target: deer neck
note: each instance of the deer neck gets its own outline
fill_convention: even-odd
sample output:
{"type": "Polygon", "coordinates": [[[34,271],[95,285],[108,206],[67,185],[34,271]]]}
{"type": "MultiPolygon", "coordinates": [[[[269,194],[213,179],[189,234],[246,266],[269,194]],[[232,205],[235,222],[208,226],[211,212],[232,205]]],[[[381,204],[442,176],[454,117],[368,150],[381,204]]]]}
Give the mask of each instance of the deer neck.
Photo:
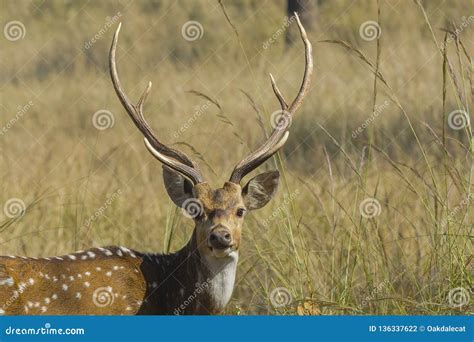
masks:
{"type": "Polygon", "coordinates": [[[234,252],[224,258],[216,258],[212,256],[202,256],[197,245],[195,233],[194,231],[191,239],[182,249],[172,254],[155,256],[156,263],[159,284],[155,296],[150,295],[150,299],[156,298],[155,303],[159,309],[167,308],[165,313],[178,314],[213,314],[221,312],[230,299],[234,288],[238,257],[238,253],[234,252]]]}

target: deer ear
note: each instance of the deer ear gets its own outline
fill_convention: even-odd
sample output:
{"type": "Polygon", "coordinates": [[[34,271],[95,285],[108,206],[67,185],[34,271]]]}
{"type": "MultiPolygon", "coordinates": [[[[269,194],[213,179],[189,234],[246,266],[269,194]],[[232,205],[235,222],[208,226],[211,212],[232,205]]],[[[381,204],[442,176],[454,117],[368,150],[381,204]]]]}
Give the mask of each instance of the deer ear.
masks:
{"type": "Polygon", "coordinates": [[[169,196],[172,200],[178,207],[182,207],[183,203],[187,200],[193,197],[193,183],[183,176],[178,172],[164,165],[163,166],[163,176],[165,187],[169,196]]]}
{"type": "Polygon", "coordinates": [[[269,202],[276,192],[278,187],[279,181],[279,171],[270,171],[258,175],[250,180],[245,186],[242,191],[242,195],[244,199],[244,203],[248,210],[252,210],[261,208],[269,202]]]}

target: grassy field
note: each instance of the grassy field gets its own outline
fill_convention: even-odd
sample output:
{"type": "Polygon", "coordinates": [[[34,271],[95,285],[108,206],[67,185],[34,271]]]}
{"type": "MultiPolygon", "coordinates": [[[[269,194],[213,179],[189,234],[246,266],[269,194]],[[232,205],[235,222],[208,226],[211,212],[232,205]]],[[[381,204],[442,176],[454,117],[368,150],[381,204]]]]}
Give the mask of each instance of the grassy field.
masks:
{"type": "MultiPolygon", "coordinates": [[[[285,150],[259,170],[279,168],[284,177],[278,195],[267,207],[248,216],[244,230],[237,284],[226,314],[464,314],[473,312],[474,261],[473,252],[473,159],[472,112],[474,96],[474,9],[471,1],[380,1],[380,16],[376,1],[321,1],[308,33],[314,49],[315,69],[313,86],[301,110],[295,116],[285,150]],[[374,40],[359,29],[368,21],[378,22],[380,37],[374,40]],[[271,300],[272,290],[282,287],[289,295],[281,306],[271,300]],[[444,28],[456,33],[445,38],[444,28]]],[[[94,246],[121,245],[144,251],[174,251],[189,239],[193,226],[169,200],[163,185],[160,165],[144,148],[142,139],[116,98],[108,73],[108,51],[117,22],[123,22],[117,59],[123,84],[130,96],[137,100],[149,80],[154,84],[144,112],[163,141],[176,144],[197,158],[212,186],[220,186],[227,180],[234,165],[270,131],[270,114],[279,108],[267,75],[272,72],[287,99],[297,94],[303,71],[303,47],[298,38],[288,44],[286,37],[297,37],[295,24],[287,26],[285,1],[223,1],[232,28],[217,1],[16,1],[0,0],[3,35],[0,41],[0,177],[0,254],[39,256],[57,255],[94,246]],[[191,19],[200,23],[202,36],[195,40],[183,39],[182,26],[191,19]],[[94,119],[95,112],[109,119],[104,130],[94,119]],[[211,104],[190,90],[206,94],[218,104],[211,104]],[[19,21],[18,31],[5,29],[11,21],[19,21]]]]}

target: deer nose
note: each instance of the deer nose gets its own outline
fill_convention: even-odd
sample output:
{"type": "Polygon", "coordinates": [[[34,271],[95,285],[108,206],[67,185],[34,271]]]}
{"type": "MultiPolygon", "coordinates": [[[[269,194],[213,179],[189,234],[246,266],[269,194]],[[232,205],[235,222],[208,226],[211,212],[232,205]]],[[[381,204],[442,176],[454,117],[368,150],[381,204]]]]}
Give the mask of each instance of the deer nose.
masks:
{"type": "Polygon", "coordinates": [[[232,241],[232,237],[229,230],[225,229],[221,229],[217,228],[212,231],[209,237],[209,243],[210,247],[216,248],[218,249],[227,248],[231,246],[232,241]]]}

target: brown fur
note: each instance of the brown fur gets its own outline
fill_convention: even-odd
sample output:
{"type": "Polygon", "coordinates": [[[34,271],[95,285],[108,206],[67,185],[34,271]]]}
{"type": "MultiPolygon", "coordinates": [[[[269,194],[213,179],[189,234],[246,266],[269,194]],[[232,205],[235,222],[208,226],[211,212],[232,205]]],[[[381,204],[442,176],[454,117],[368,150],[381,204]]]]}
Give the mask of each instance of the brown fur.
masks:
{"type": "Polygon", "coordinates": [[[201,183],[195,186],[194,190],[196,197],[202,204],[207,219],[197,223],[198,241],[198,246],[204,255],[209,253],[206,240],[214,226],[222,226],[229,230],[232,237],[233,243],[236,250],[240,249],[241,236],[241,232],[243,220],[235,215],[237,208],[241,207],[245,208],[244,201],[241,192],[241,186],[227,181],[222,188],[214,190],[206,183],[201,183]]]}
{"type": "Polygon", "coordinates": [[[62,260],[55,258],[41,259],[0,257],[0,265],[7,271],[1,276],[4,280],[10,278],[14,281],[11,286],[7,285],[0,286],[0,309],[4,310],[6,315],[23,315],[27,314],[40,315],[74,314],[78,315],[93,314],[132,314],[137,312],[144,297],[146,286],[144,277],[140,270],[140,259],[122,251],[119,247],[113,247],[106,250],[112,252],[111,256],[106,255],[98,249],[92,249],[84,252],[71,254],[77,260],[71,260],[69,256],[60,256],[62,260]],[[111,305],[100,306],[94,305],[94,295],[98,304],[100,295],[113,296],[113,301],[111,305]],[[128,307],[132,308],[128,312],[123,309],[128,307]],[[93,258],[87,253],[93,253],[93,258]]]}

